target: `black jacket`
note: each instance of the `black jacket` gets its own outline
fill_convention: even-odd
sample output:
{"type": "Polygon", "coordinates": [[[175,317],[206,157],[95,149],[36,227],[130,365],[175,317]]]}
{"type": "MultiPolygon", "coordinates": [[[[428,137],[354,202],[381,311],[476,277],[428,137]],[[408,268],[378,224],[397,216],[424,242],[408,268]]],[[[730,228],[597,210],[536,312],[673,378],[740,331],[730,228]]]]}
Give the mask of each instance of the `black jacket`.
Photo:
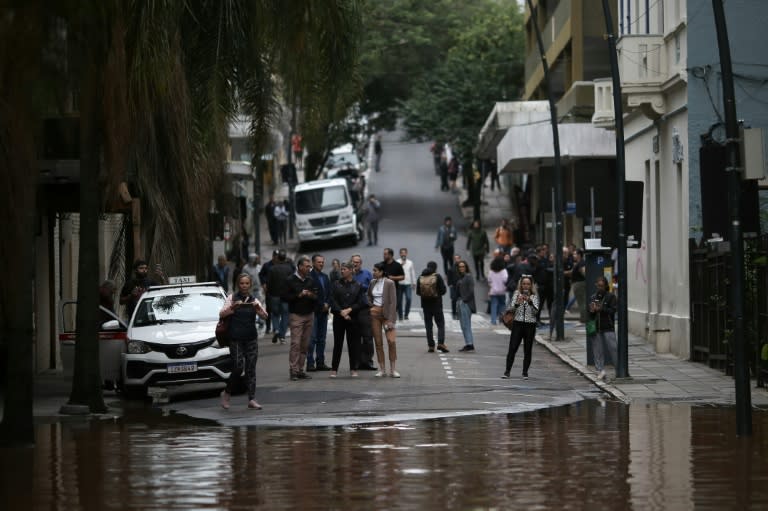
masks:
{"type": "Polygon", "coordinates": [[[302,281],[295,273],[287,278],[285,291],[281,296],[282,300],[288,303],[290,313],[304,315],[314,313],[316,308],[319,294],[319,290],[315,281],[309,275],[302,281]],[[301,292],[306,289],[312,294],[299,297],[301,292]]]}
{"type": "Polygon", "coordinates": [[[341,279],[334,282],[331,293],[331,312],[335,315],[339,315],[341,310],[352,307],[351,315],[355,316],[363,309],[368,307],[367,302],[363,288],[361,284],[355,280],[348,281],[341,279]]]}

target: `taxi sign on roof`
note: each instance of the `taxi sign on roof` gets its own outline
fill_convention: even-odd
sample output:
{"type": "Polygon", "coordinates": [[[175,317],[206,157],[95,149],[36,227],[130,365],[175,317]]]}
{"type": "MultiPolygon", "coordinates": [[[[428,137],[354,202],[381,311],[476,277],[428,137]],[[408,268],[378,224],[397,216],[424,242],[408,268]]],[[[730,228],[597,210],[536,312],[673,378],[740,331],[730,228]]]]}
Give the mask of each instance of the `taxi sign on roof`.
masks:
{"type": "Polygon", "coordinates": [[[186,275],[184,276],[173,276],[169,277],[168,282],[170,284],[185,284],[196,283],[196,275],[186,275]]]}

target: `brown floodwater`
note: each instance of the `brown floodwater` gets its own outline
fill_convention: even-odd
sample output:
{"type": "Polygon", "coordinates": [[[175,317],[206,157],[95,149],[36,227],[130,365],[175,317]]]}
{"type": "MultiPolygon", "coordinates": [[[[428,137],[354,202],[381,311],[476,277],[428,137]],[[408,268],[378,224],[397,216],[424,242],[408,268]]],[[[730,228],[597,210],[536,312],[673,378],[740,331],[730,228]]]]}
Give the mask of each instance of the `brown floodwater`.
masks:
{"type": "Polygon", "coordinates": [[[768,411],[754,411],[754,435],[748,439],[736,437],[734,409],[658,403],[624,405],[591,399],[574,405],[521,414],[481,416],[347,427],[289,428],[225,427],[160,413],[131,415],[121,419],[37,425],[35,448],[0,450],[0,510],[208,509],[328,509],[351,510],[408,509],[428,510],[505,509],[615,509],[619,510],[768,509],[768,411]]]}

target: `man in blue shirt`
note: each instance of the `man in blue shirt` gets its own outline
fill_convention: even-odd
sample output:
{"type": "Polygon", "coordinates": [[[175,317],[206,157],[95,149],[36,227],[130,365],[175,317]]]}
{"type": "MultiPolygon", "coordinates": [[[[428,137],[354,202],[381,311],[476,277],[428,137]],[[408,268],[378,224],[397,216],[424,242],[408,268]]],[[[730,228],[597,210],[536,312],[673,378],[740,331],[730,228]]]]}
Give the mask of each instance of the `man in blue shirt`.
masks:
{"type": "MultiPolygon", "coordinates": [[[[358,313],[358,319],[361,337],[359,370],[377,370],[373,363],[374,347],[369,305],[358,313]]],[[[353,264],[355,268],[354,278],[362,287],[367,301],[367,291],[373,277],[370,271],[362,267],[362,258],[360,254],[353,254],[350,260],[353,264]]]]}
{"type": "Polygon", "coordinates": [[[319,290],[315,312],[314,323],[307,356],[307,371],[326,371],[331,369],[325,363],[324,355],[327,333],[328,316],[330,308],[330,300],[331,284],[328,276],[323,273],[325,258],[319,254],[312,255],[312,269],[309,275],[314,281],[318,290],[319,290]]]}

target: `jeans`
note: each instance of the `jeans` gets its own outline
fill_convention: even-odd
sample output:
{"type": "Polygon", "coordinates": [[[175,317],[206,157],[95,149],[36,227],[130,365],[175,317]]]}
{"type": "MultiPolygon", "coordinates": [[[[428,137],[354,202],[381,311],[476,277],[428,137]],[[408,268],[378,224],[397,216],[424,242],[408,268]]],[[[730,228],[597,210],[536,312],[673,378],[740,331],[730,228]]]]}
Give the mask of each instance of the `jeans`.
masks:
{"type": "Polygon", "coordinates": [[[473,335],[471,327],[471,317],[472,313],[468,304],[462,300],[458,300],[458,308],[460,324],[465,343],[465,345],[473,345],[473,335]]]}
{"type": "Polygon", "coordinates": [[[610,358],[610,362],[615,366],[617,358],[617,343],[616,336],[614,331],[599,331],[592,339],[592,347],[595,365],[595,369],[599,372],[604,370],[605,362],[605,357],[604,350],[607,349],[610,358]]]}
{"type": "Polygon", "coordinates": [[[374,221],[367,221],[367,231],[368,243],[369,245],[373,244],[374,245],[378,244],[378,220],[374,221]]]}
{"type": "Polygon", "coordinates": [[[409,284],[401,284],[398,286],[397,297],[397,307],[398,317],[402,319],[409,316],[409,314],[412,302],[412,293],[413,287],[409,284]]]}
{"type": "Polygon", "coordinates": [[[283,301],[278,297],[270,297],[272,326],[273,333],[280,338],[285,338],[288,327],[289,311],[288,303],[283,301]]]}
{"type": "Polygon", "coordinates": [[[490,295],[491,314],[491,324],[495,326],[498,322],[499,315],[503,313],[506,301],[506,294],[500,295],[490,295]]]}
{"type": "Polygon", "coordinates": [[[319,367],[325,364],[325,360],[324,356],[327,336],[328,314],[321,312],[316,312],[314,320],[312,334],[307,355],[307,366],[313,366],[316,362],[319,367]]]}

